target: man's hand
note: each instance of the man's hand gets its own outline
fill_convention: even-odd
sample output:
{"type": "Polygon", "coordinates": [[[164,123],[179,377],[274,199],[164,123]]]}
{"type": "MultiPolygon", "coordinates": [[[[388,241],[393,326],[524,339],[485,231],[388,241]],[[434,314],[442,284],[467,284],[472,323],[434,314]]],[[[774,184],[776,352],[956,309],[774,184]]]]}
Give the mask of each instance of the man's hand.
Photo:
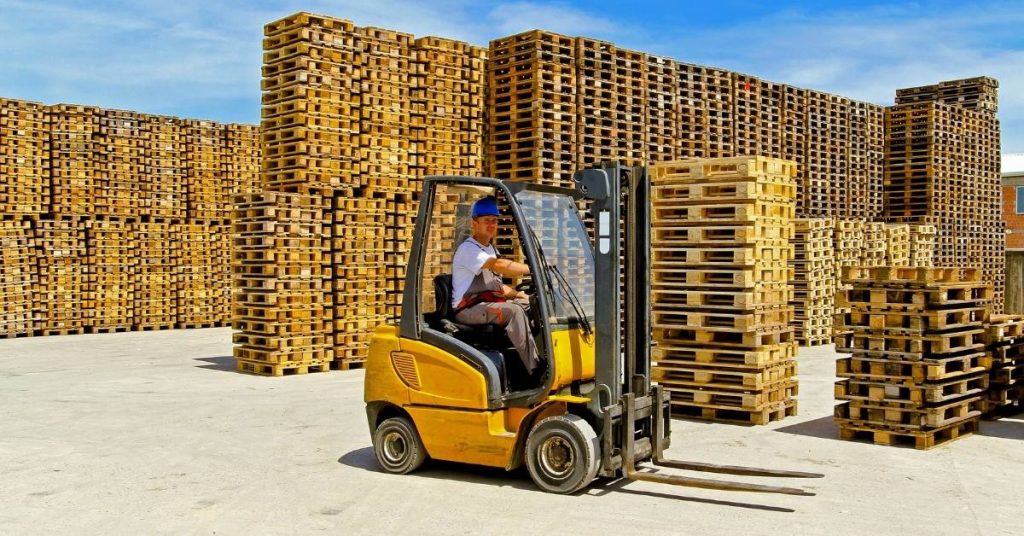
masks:
{"type": "Polygon", "coordinates": [[[503,284],[503,294],[505,298],[510,300],[517,299],[529,299],[528,295],[525,292],[517,291],[513,288],[503,284]]]}

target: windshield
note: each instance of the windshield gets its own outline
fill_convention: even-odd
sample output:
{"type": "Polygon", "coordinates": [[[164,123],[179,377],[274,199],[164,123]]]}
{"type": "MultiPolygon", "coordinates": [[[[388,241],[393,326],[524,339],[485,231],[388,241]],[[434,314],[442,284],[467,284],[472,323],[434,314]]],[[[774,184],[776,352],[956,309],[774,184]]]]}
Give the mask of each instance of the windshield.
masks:
{"type": "Polygon", "coordinates": [[[571,197],[557,194],[526,190],[516,194],[527,224],[537,238],[538,244],[547,263],[557,274],[547,274],[553,288],[553,314],[559,319],[578,318],[573,303],[573,293],[580,308],[588,320],[594,320],[594,259],[587,232],[579,218],[576,205],[571,197]],[[559,274],[564,281],[566,285],[559,285],[559,274]]]}

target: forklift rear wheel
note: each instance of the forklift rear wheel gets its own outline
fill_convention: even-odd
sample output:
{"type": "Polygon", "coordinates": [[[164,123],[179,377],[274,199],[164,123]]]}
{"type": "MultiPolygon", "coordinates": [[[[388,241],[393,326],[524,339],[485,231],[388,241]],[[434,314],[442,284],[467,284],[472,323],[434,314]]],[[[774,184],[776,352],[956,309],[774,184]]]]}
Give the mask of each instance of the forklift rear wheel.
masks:
{"type": "Polygon", "coordinates": [[[387,472],[397,474],[405,474],[413,471],[420,467],[427,457],[425,448],[412,422],[407,418],[403,416],[388,418],[377,427],[373,437],[373,446],[375,455],[380,466],[387,472]]]}
{"type": "Polygon", "coordinates": [[[526,446],[526,461],[529,472],[536,485],[544,491],[563,494],[573,493],[589,485],[596,475],[599,464],[599,443],[596,433],[587,421],[575,415],[567,414],[545,418],[530,431],[526,446]]]}

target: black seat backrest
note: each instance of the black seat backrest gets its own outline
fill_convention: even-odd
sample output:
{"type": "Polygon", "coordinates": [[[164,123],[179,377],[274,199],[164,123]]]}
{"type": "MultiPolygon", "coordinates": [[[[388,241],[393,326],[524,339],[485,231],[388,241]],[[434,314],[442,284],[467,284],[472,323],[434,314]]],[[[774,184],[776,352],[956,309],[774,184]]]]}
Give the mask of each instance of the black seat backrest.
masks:
{"type": "Polygon", "coordinates": [[[451,301],[452,297],[452,274],[441,274],[433,278],[435,301],[435,311],[441,319],[453,320],[451,301]]]}

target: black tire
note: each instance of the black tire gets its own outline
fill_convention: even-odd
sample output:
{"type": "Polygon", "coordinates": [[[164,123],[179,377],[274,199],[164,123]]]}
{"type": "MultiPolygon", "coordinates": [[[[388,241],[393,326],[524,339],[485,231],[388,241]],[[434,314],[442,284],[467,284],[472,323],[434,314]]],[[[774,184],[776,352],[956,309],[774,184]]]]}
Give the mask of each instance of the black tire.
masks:
{"type": "Polygon", "coordinates": [[[412,422],[406,416],[387,418],[376,429],[373,436],[373,449],[378,463],[384,471],[396,474],[404,474],[414,471],[422,465],[427,457],[426,450],[412,422]]]}
{"type": "Polygon", "coordinates": [[[589,485],[594,479],[599,468],[600,448],[597,435],[587,421],[575,415],[568,414],[544,418],[531,430],[526,443],[526,465],[533,481],[542,490],[553,493],[566,494],[575,492],[589,485]]]}

